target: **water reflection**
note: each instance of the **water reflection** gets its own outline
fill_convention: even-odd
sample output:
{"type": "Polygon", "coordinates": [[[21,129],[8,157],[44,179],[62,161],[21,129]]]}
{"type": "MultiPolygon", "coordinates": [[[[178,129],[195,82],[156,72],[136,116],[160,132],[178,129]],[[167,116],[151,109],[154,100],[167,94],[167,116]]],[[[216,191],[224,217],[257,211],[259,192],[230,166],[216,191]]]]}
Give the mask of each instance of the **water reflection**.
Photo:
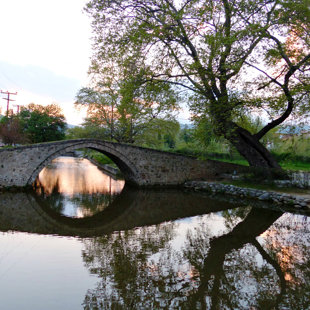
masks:
{"type": "Polygon", "coordinates": [[[105,209],[115,198],[122,190],[125,184],[124,180],[116,179],[100,170],[88,160],[70,157],[59,157],[41,171],[34,184],[37,194],[43,196],[55,210],[67,216],[76,217],[83,217],[90,216],[105,209]]]}
{"type": "Polygon", "coordinates": [[[282,212],[249,208],[240,208],[192,218],[189,226],[187,220],[169,223],[122,232],[115,233],[89,240],[84,240],[83,259],[91,274],[97,275],[100,280],[96,288],[88,291],[84,301],[84,309],[309,309],[310,293],[310,221],[299,215],[288,215],[282,216],[282,212]],[[233,229],[219,236],[212,230],[215,216],[227,230],[232,221],[236,223],[233,229]],[[293,220],[304,227],[300,230],[287,224],[293,220]],[[294,253],[300,254],[293,258],[294,253]],[[282,255],[283,249],[286,255],[282,255]],[[287,261],[289,255],[289,266],[287,261]]]}
{"type": "MultiPolygon", "coordinates": [[[[103,203],[100,194],[86,196],[73,194],[71,202],[77,197],[85,210],[90,210],[89,217],[71,218],[64,215],[61,210],[65,202],[61,193],[57,194],[52,189],[51,194],[17,193],[5,193],[0,195],[0,231],[19,231],[47,235],[56,242],[62,239],[51,235],[76,237],[71,239],[82,243],[82,268],[88,271],[90,278],[97,277],[97,283],[90,286],[83,296],[72,296],[83,300],[82,309],[254,309],[274,309],[309,310],[310,298],[310,221],[307,212],[298,214],[286,213],[263,204],[257,208],[245,201],[230,202],[227,197],[213,197],[198,193],[173,190],[138,190],[125,187],[121,193],[100,212],[91,212],[103,203]]],[[[68,288],[62,285],[62,279],[57,279],[54,285],[65,292],[68,288]]],[[[37,288],[35,281],[28,280],[21,285],[31,285],[34,292],[37,288]]],[[[62,261],[62,270],[68,270],[71,259],[62,261]]],[[[11,309],[4,303],[4,309],[11,309]]]]}
{"type": "MultiPolygon", "coordinates": [[[[221,201],[204,195],[191,192],[184,192],[177,190],[162,190],[160,191],[140,190],[129,188],[124,188],[120,195],[116,197],[112,203],[102,211],[95,214],[89,217],[79,218],[72,218],[65,216],[55,208],[55,203],[51,204],[51,200],[45,198],[32,193],[6,193],[0,195],[0,230],[5,227],[7,230],[28,231],[26,232],[45,234],[56,234],[62,236],[72,236],[89,237],[100,236],[118,231],[127,231],[138,227],[154,225],[179,219],[227,210],[237,206],[225,200],[221,201]]],[[[218,224],[212,226],[214,231],[218,224]]]]}

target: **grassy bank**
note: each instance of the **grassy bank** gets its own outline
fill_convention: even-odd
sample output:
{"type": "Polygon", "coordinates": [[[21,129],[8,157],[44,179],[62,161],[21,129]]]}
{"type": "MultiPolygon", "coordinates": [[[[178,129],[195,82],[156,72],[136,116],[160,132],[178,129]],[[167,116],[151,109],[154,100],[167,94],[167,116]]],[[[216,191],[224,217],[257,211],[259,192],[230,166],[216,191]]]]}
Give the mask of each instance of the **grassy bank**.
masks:
{"type": "MultiPolygon", "coordinates": [[[[248,162],[239,155],[240,154],[235,153],[231,154],[227,153],[218,153],[216,152],[210,153],[192,148],[186,148],[177,148],[170,151],[189,156],[193,156],[200,159],[210,159],[215,160],[237,164],[242,165],[249,166],[248,162]]],[[[306,156],[295,156],[289,153],[280,153],[282,154],[273,153],[273,155],[279,163],[283,169],[296,171],[300,170],[305,171],[310,171],[310,157],[306,156]]]]}
{"type": "MultiPolygon", "coordinates": [[[[296,161],[280,161],[279,163],[283,169],[287,170],[298,171],[302,170],[303,171],[310,171],[310,163],[306,162],[296,161]]],[[[232,163],[248,166],[248,162],[246,160],[242,159],[232,159],[214,158],[209,158],[215,160],[232,163]]]]}
{"type": "Polygon", "coordinates": [[[98,163],[102,165],[108,165],[115,168],[118,168],[116,164],[107,156],[98,152],[91,150],[89,150],[87,155],[98,163]]]}

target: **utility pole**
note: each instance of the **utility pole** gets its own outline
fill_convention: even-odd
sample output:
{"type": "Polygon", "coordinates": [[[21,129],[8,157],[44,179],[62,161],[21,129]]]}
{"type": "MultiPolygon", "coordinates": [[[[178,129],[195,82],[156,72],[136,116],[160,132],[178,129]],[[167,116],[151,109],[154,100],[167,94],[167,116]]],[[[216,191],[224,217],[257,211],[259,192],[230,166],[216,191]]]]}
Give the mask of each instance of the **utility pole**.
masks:
{"type": "Polygon", "coordinates": [[[10,101],[16,101],[12,99],[10,99],[10,95],[17,95],[17,92],[13,93],[8,91],[4,92],[1,90],[2,95],[3,94],[6,94],[7,96],[7,98],[3,98],[1,99],[7,100],[7,118],[9,115],[9,105],[10,101]]]}

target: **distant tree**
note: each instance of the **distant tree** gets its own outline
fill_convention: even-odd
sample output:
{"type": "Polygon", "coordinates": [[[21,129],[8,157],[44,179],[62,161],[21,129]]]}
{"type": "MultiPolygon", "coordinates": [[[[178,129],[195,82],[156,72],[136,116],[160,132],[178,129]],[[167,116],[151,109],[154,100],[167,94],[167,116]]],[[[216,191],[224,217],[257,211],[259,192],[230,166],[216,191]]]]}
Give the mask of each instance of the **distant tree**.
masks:
{"type": "Polygon", "coordinates": [[[142,146],[150,147],[158,149],[169,148],[174,148],[176,141],[176,139],[180,129],[180,124],[175,120],[155,119],[147,126],[137,135],[135,143],[142,146]]]}
{"type": "Polygon", "coordinates": [[[194,138],[193,133],[194,135],[194,131],[193,128],[189,128],[188,124],[187,126],[186,124],[180,131],[179,137],[181,141],[183,141],[187,144],[191,142],[193,142],[194,138]]]}
{"type": "Polygon", "coordinates": [[[195,125],[193,129],[193,135],[194,139],[198,141],[204,148],[208,148],[208,147],[212,141],[216,139],[220,140],[220,137],[216,137],[214,133],[212,124],[211,120],[207,117],[203,117],[205,118],[200,118],[197,122],[197,118],[194,123],[195,125]]]}
{"type": "Polygon", "coordinates": [[[45,106],[34,104],[30,104],[27,106],[22,108],[18,116],[23,131],[27,136],[30,142],[35,143],[46,142],[50,141],[63,140],[65,137],[66,124],[64,115],[63,115],[60,107],[55,104],[52,104],[45,106]]]}
{"type": "Polygon", "coordinates": [[[110,133],[108,129],[94,124],[93,123],[85,122],[82,126],[78,126],[71,128],[67,129],[66,134],[66,138],[69,139],[73,139],[88,138],[97,139],[108,140],[110,137],[110,133]]]}

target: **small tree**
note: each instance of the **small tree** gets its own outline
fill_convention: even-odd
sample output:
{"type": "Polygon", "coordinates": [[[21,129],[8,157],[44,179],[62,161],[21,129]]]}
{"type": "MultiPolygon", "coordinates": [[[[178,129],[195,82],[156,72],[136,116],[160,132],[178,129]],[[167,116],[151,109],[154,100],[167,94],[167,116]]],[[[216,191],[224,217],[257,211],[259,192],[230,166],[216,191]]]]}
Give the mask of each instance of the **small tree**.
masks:
{"type": "Polygon", "coordinates": [[[19,144],[23,144],[27,142],[28,142],[27,136],[25,134],[22,129],[21,123],[18,117],[2,117],[0,123],[0,136],[2,139],[3,143],[10,145],[19,144]]]}

